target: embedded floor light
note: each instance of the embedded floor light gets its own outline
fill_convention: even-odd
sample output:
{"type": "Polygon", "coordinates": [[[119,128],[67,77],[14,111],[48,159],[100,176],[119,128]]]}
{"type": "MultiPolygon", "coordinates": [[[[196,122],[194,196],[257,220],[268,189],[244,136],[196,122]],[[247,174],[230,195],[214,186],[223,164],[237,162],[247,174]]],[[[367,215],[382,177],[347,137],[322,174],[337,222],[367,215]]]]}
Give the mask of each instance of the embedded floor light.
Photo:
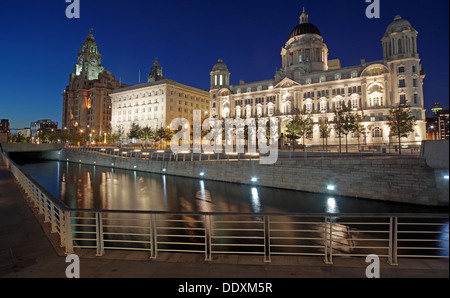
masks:
{"type": "Polygon", "coordinates": [[[449,175],[445,175],[444,178],[445,179],[449,180],[449,175]]]}
{"type": "Polygon", "coordinates": [[[335,190],[335,186],[333,185],[328,185],[327,188],[328,190],[333,191],[335,190]]]}
{"type": "Polygon", "coordinates": [[[164,168],[163,167],[162,172],[166,172],[166,169],[164,168]]]}
{"type": "Polygon", "coordinates": [[[204,172],[201,172],[199,175],[203,177],[205,174],[204,172]]]}
{"type": "Polygon", "coordinates": [[[258,178],[254,177],[252,177],[251,180],[253,182],[257,182],[258,180],[258,178]]]}
{"type": "Polygon", "coordinates": [[[133,167],[136,168],[136,165],[133,167]]]}

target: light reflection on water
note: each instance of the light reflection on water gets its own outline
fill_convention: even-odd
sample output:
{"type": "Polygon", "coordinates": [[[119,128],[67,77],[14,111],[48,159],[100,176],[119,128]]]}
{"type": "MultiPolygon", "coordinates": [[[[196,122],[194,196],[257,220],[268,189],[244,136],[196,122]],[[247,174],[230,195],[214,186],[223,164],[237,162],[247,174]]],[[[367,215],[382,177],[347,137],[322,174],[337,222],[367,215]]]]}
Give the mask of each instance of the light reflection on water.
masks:
{"type": "Polygon", "coordinates": [[[336,196],[309,193],[204,180],[164,175],[63,162],[46,161],[44,162],[22,163],[18,160],[18,164],[46,188],[70,207],[87,209],[132,210],[183,212],[209,211],[214,212],[246,212],[250,213],[271,212],[311,212],[315,213],[386,212],[398,213],[413,212],[439,212],[439,208],[428,207],[336,196]]]}

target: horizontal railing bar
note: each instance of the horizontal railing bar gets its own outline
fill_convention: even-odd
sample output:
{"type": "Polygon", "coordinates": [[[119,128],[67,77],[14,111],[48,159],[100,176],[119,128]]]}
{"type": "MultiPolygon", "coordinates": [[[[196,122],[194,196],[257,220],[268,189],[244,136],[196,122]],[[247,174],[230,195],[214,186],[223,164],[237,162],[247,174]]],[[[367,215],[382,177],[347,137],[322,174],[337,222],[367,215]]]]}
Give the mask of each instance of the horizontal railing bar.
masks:
{"type": "Polygon", "coordinates": [[[448,256],[444,256],[428,255],[397,255],[397,257],[401,257],[416,258],[443,258],[447,259],[450,257],[448,256]]]}
{"type": "Polygon", "coordinates": [[[270,236],[270,239],[273,240],[273,239],[278,240],[323,240],[323,237],[319,238],[311,237],[276,237],[270,236]]]}
{"type": "Polygon", "coordinates": [[[287,252],[272,252],[271,250],[271,255],[300,255],[317,256],[324,256],[324,253],[303,253],[287,252]]]}
{"type": "Polygon", "coordinates": [[[120,247],[116,247],[106,246],[103,248],[111,250],[128,250],[145,251],[151,251],[151,249],[141,248],[134,248],[120,247]]]}
{"type": "Polygon", "coordinates": [[[150,229],[150,227],[148,226],[125,226],[109,225],[103,225],[103,227],[108,228],[128,228],[145,229],[150,229]]]}
{"type": "Polygon", "coordinates": [[[264,237],[256,236],[212,236],[213,238],[218,239],[264,239],[264,237]]]}
{"type": "Polygon", "coordinates": [[[134,233],[124,233],[108,232],[103,232],[104,235],[118,235],[135,236],[150,236],[150,234],[134,233]]]}
{"type": "Polygon", "coordinates": [[[410,250],[408,249],[419,250],[449,250],[449,248],[431,247],[398,247],[398,249],[405,249],[410,250]]]}
{"type": "Polygon", "coordinates": [[[438,239],[404,239],[400,238],[396,240],[399,242],[447,242],[450,240],[438,239]]]}
{"type": "Polygon", "coordinates": [[[182,227],[163,227],[157,226],[156,228],[159,230],[164,229],[181,230],[199,230],[203,231],[205,229],[203,228],[198,228],[182,227]]]}
{"type": "Polygon", "coordinates": [[[315,245],[317,246],[311,245],[278,245],[272,244],[269,246],[274,247],[283,247],[287,248],[291,247],[304,248],[321,248],[325,247],[323,245],[321,246],[315,245]]]}
{"type": "Polygon", "coordinates": [[[179,252],[196,253],[204,253],[204,251],[198,250],[186,250],[170,249],[158,249],[158,252],[179,252]]]}
{"type": "Polygon", "coordinates": [[[179,235],[163,234],[159,234],[156,236],[161,237],[179,237],[196,238],[205,238],[205,235],[179,235]]]}
{"type": "Polygon", "coordinates": [[[158,246],[159,244],[174,245],[190,245],[199,246],[203,246],[206,244],[202,243],[198,243],[184,242],[162,242],[158,241],[158,246]]]}
{"type": "Polygon", "coordinates": [[[210,245],[213,246],[247,246],[260,247],[264,247],[264,244],[251,244],[245,243],[241,244],[237,243],[232,243],[222,244],[218,243],[214,243],[210,245]]]}
{"type": "Polygon", "coordinates": [[[237,251],[211,251],[211,253],[220,254],[249,254],[262,255],[265,253],[263,252],[253,252],[237,251]]]}
{"type": "MultiPolygon", "coordinates": [[[[362,246],[346,245],[333,245],[333,248],[358,248],[375,249],[389,249],[389,247],[377,246],[362,246]]],[[[334,256],[334,253],[333,254],[334,256]]]]}
{"type": "Polygon", "coordinates": [[[150,243],[150,241],[146,241],[132,240],[127,240],[111,239],[105,239],[102,241],[106,242],[110,242],[127,243],[146,243],[146,244],[150,243]]]}
{"type": "Polygon", "coordinates": [[[449,232],[435,231],[400,231],[399,229],[398,233],[402,233],[405,234],[403,233],[416,234],[445,234],[449,232]]]}
{"type": "Polygon", "coordinates": [[[214,228],[214,231],[255,231],[264,232],[264,230],[262,229],[248,229],[240,228],[242,229],[236,228],[214,228]]]}

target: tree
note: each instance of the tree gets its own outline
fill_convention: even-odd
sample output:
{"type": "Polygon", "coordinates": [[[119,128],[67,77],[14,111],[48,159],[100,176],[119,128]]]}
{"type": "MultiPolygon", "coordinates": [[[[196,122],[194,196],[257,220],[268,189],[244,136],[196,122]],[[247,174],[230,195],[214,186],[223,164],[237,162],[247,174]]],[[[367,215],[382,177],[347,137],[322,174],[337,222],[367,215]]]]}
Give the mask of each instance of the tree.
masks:
{"type": "Polygon", "coordinates": [[[313,132],[313,123],[310,116],[302,114],[298,109],[294,109],[293,114],[293,119],[287,124],[286,129],[286,136],[292,143],[293,150],[295,150],[294,143],[297,139],[302,138],[303,140],[303,148],[305,151],[305,139],[308,138],[308,139],[312,138],[313,132]]]}
{"type": "Polygon", "coordinates": [[[134,139],[135,140],[140,139],[142,136],[142,130],[137,123],[133,123],[128,134],[128,138],[132,140],[134,139]]]}
{"type": "Polygon", "coordinates": [[[364,136],[365,138],[366,132],[366,128],[365,126],[361,124],[363,122],[364,118],[365,117],[363,113],[361,115],[357,114],[356,116],[355,114],[355,121],[353,129],[353,131],[352,131],[357,138],[358,140],[358,152],[360,149],[360,140],[361,136],[364,136]]]}
{"type": "Polygon", "coordinates": [[[147,142],[151,140],[153,138],[154,134],[154,132],[151,127],[147,126],[143,128],[142,128],[141,132],[142,136],[141,137],[145,142],[147,146],[147,142]]]}
{"type": "Polygon", "coordinates": [[[327,141],[331,134],[331,128],[329,122],[324,118],[323,117],[319,123],[319,128],[320,138],[324,139],[323,140],[323,148],[324,150],[327,149],[327,141]]]}
{"type": "Polygon", "coordinates": [[[333,123],[334,128],[338,135],[339,141],[339,153],[341,153],[342,149],[341,139],[343,134],[345,135],[346,143],[346,152],[348,152],[348,135],[354,128],[356,120],[355,115],[351,111],[350,107],[346,106],[345,103],[342,103],[342,108],[335,110],[335,117],[333,123]]]}
{"type": "Polygon", "coordinates": [[[396,107],[390,110],[390,114],[388,117],[388,125],[390,128],[390,132],[389,137],[398,137],[399,155],[402,155],[401,148],[401,137],[408,137],[409,133],[414,132],[414,127],[416,120],[412,113],[411,109],[407,106],[401,104],[396,107]]]}

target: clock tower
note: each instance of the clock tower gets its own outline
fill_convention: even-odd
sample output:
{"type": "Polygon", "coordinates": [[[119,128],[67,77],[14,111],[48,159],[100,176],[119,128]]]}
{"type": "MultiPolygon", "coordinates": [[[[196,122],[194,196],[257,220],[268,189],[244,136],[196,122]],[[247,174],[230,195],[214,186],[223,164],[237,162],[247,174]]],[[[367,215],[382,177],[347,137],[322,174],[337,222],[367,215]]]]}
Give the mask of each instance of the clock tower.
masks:
{"type": "Polygon", "coordinates": [[[86,80],[94,80],[98,79],[98,75],[105,69],[101,65],[101,54],[98,50],[98,46],[92,33],[92,29],[90,29],[90,32],[85,41],[82,45],[82,49],[78,53],[77,63],[75,65],[75,69],[74,71],[76,76],[80,76],[86,80]]]}
{"type": "Polygon", "coordinates": [[[63,118],[62,116],[63,129],[70,131],[74,131],[85,132],[93,135],[98,139],[103,139],[111,130],[111,100],[110,95],[113,90],[126,86],[115,80],[114,74],[102,66],[102,55],[98,50],[98,46],[92,33],[92,28],[90,32],[87,37],[77,55],[77,61],[74,67],[74,72],[70,74],[69,83],[63,93],[63,118]]]}

